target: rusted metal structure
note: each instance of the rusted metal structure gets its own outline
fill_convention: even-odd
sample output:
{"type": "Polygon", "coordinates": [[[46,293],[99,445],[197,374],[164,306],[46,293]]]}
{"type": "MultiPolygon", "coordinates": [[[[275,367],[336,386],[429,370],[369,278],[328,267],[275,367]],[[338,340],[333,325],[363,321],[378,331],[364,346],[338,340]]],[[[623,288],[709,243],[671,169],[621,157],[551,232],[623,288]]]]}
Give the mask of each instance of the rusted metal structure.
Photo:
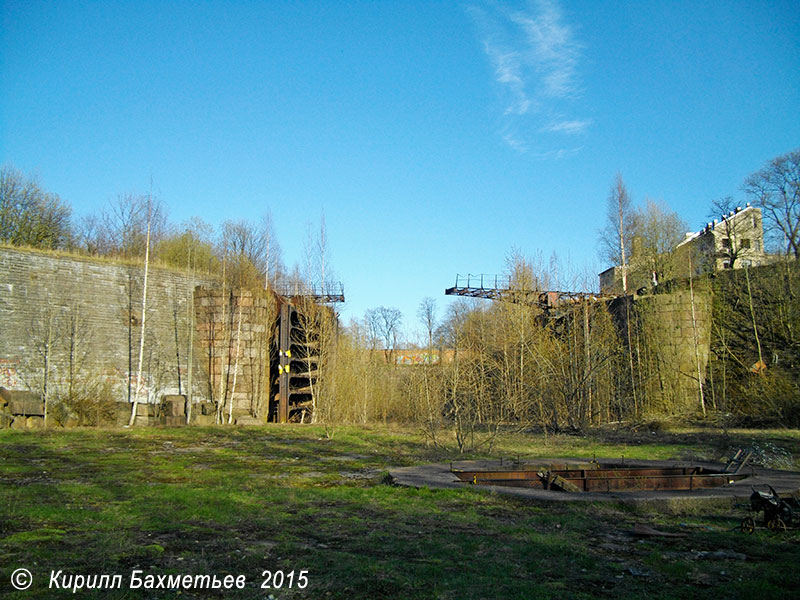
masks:
{"type": "Polygon", "coordinates": [[[748,462],[752,456],[753,452],[740,448],[732,455],[725,467],[723,473],[731,473],[738,474],[748,462]]]}
{"type": "Polygon", "coordinates": [[[345,301],[342,283],[328,283],[319,287],[303,288],[284,286],[276,291],[279,302],[278,320],[275,332],[275,345],[277,352],[273,354],[271,372],[277,375],[273,382],[270,406],[270,420],[282,423],[295,419],[304,420],[313,403],[314,387],[319,379],[321,341],[320,334],[324,320],[335,325],[335,313],[325,304],[345,301]]]}
{"type": "Polygon", "coordinates": [[[286,283],[275,285],[274,290],[277,295],[285,299],[304,299],[311,300],[319,304],[336,303],[345,301],[344,290],[341,282],[326,282],[323,284],[309,286],[297,283],[286,283]]]}
{"type": "Polygon", "coordinates": [[[537,290],[514,284],[508,276],[480,274],[471,274],[463,275],[457,274],[454,286],[445,289],[445,295],[449,295],[479,298],[516,303],[537,307],[548,313],[554,309],[568,307],[586,301],[607,301],[613,299],[617,296],[604,295],[586,292],[550,291],[537,290]]]}
{"type": "Polygon", "coordinates": [[[610,492],[708,489],[728,485],[747,478],[749,474],[731,473],[707,469],[700,466],[678,467],[634,467],[611,463],[588,463],[584,465],[568,465],[552,464],[533,469],[480,471],[464,470],[451,470],[462,481],[478,485],[511,486],[570,492],[610,492]]]}
{"type": "Polygon", "coordinates": [[[790,528],[795,529],[800,527],[800,494],[796,491],[789,495],[782,497],[772,486],[767,485],[769,492],[764,492],[754,489],[750,497],[749,508],[750,514],[742,520],[740,528],[743,533],[753,534],[756,528],[756,520],[758,513],[763,512],[763,526],[773,532],[778,533],[790,528]]]}
{"type": "MultiPolygon", "coordinates": [[[[800,499],[800,472],[776,470],[749,464],[737,474],[725,473],[725,463],[667,461],[611,458],[594,461],[572,458],[544,458],[521,462],[518,457],[514,460],[480,460],[439,463],[396,468],[390,471],[391,480],[399,485],[421,488],[459,489],[469,485],[472,489],[550,503],[610,501],[631,504],[654,501],[698,502],[728,500],[735,502],[750,499],[754,487],[769,486],[783,497],[792,496],[800,499]],[[572,481],[581,491],[567,494],[556,486],[545,488],[551,473],[572,481]],[[621,470],[609,473],[602,472],[616,467],[621,470]],[[583,487],[594,488],[594,491],[583,491],[583,487]],[[582,471],[593,472],[584,477],[582,471]]],[[[800,508],[793,515],[800,515],[800,508]]]]}

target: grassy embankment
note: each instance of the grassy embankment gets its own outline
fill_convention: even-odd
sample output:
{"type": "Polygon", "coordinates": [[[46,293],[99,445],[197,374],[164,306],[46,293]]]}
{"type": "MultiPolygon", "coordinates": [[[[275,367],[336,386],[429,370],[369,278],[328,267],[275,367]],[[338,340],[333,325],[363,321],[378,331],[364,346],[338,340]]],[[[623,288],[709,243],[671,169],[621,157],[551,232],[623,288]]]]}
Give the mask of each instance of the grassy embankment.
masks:
{"type": "MultiPolygon", "coordinates": [[[[463,458],[451,450],[432,448],[414,431],[379,427],[337,427],[331,440],[319,426],[270,426],[261,428],[205,428],[126,430],[86,430],[0,433],[0,596],[9,598],[58,597],[107,598],[266,598],[413,598],[710,598],[797,597],[800,593],[800,534],[791,531],[779,536],[760,530],[752,537],[733,530],[746,511],[732,506],[683,508],[667,513],[608,504],[541,506],[473,489],[438,491],[400,488],[383,483],[389,467],[463,458]],[[149,574],[243,574],[248,582],[246,589],[217,592],[127,590],[133,569],[149,574]],[[50,569],[75,574],[123,574],[122,590],[46,591],[50,569]],[[307,571],[307,588],[260,590],[262,570],[307,571]],[[34,573],[34,585],[28,592],[15,592],[8,581],[12,572],[22,566],[34,573]],[[637,522],[686,536],[677,538],[636,538],[629,533],[637,522]]],[[[756,443],[767,450],[765,456],[800,465],[800,431],[740,431],[729,434],[685,430],[677,433],[599,434],[586,437],[508,435],[501,438],[491,456],[554,456],[722,459],[731,448],[756,443]]]]}

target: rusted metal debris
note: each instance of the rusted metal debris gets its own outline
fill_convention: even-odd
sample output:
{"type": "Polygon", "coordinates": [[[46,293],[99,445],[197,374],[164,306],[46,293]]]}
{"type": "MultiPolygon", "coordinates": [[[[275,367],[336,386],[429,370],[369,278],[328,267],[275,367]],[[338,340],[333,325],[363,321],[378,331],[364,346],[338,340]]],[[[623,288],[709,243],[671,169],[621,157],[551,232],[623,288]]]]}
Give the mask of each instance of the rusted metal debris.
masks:
{"type": "Polygon", "coordinates": [[[554,489],[567,492],[582,492],[583,490],[578,486],[552,471],[539,471],[537,474],[541,480],[545,483],[545,489],[554,489]]]}
{"type": "Polygon", "coordinates": [[[752,451],[746,451],[743,449],[738,449],[728,462],[723,471],[725,473],[729,473],[738,474],[750,459],[752,455],[752,451]]]}
{"type": "Polygon", "coordinates": [[[546,310],[587,301],[607,301],[618,297],[614,295],[606,295],[587,292],[552,291],[528,288],[515,283],[507,276],[480,274],[476,275],[470,274],[463,276],[459,274],[456,278],[455,285],[445,290],[445,295],[453,295],[503,301],[534,306],[546,310]]]}
{"type": "Polygon", "coordinates": [[[581,492],[610,492],[708,489],[730,484],[748,477],[746,474],[730,473],[708,470],[700,466],[657,468],[632,467],[619,465],[600,464],[563,468],[559,465],[522,470],[482,471],[452,471],[460,480],[479,485],[487,485],[521,487],[558,490],[576,493],[581,492]]]}

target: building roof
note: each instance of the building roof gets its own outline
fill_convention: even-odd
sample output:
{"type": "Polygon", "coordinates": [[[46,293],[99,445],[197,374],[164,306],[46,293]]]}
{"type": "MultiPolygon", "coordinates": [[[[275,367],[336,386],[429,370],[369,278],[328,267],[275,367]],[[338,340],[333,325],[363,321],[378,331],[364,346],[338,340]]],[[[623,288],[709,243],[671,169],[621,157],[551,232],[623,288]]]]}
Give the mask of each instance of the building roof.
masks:
{"type": "Polygon", "coordinates": [[[697,232],[687,232],[685,239],[676,246],[676,248],[680,247],[700,237],[707,232],[715,230],[716,226],[724,222],[729,218],[738,219],[740,215],[752,210],[756,211],[760,210],[748,204],[743,210],[740,206],[734,211],[732,211],[726,215],[721,215],[719,221],[717,218],[712,222],[708,222],[704,228],[697,232]]]}

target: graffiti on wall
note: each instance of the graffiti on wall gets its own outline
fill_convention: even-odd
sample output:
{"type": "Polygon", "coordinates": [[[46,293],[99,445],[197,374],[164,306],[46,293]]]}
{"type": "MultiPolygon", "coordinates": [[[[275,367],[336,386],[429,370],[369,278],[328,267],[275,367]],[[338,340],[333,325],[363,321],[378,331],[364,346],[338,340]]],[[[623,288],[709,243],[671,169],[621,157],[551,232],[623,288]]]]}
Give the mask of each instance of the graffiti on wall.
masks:
{"type": "Polygon", "coordinates": [[[405,351],[396,355],[396,365],[417,365],[438,364],[439,360],[439,356],[437,352],[419,351],[405,351]]]}
{"type": "Polygon", "coordinates": [[[0,387],[15,389],[19,387],[20,383],[17,367],[19,361],[11,359],[0,358],[0,387]]]}

